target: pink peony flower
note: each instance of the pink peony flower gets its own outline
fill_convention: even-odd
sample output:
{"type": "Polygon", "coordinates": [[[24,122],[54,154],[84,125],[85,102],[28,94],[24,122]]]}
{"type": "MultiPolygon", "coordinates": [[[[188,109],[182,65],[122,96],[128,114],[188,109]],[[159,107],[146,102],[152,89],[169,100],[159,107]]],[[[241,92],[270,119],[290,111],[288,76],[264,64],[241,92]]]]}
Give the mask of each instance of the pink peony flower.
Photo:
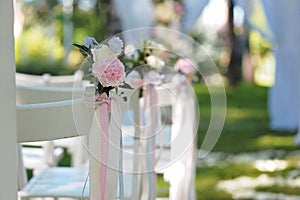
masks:
{"type": "Polygon", "coordinates": [[[93,63],[92,72],[94,76],[98,79],[102,86],[106,87],[111,86],[115,87],[120,85],[124,82],[126,74],[125,73],[125,68],[122,62],[118,59],[107,59],[109,60],[105,60],[93,63]]]}
{"type": "Polygon", "coordinates": [[[175,64],[175,70],[180,70],[182,73],[186,74],[190,74],[194,73],[194,69],[193,66],[189,60],[181,58],[181,59],[178,60],[175,64]]]}

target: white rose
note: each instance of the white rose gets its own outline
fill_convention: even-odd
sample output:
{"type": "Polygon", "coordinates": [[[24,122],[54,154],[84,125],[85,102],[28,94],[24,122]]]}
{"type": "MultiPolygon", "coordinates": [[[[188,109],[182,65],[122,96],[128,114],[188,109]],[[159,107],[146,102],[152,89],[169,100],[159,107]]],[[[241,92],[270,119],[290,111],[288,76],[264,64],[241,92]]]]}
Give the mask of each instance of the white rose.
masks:
{"type": "Polygon", "coordinates": [[[112,60],[117,59],[117,57],[115,53],[111,51],[111,49],[106,45],[102,45],[101,47],[93,49],[91,49],[91,51],[93,55],[93,60],[95,63],[98,62],[108,60],[112,60]]]}
{"type": "Polygon", "coordinates": [[[148,56],[146,59],[147,63],[153,68],[158,69],[164,66],[165,65],[164,61],[155,56],[151,55],[152,56],[148,56]]]}
{"type": "Polygon", "coordinates": [[[115,37],[111,38],[108,42],[109,48],[118,55],[122,52],[124,45],[123,41],[118,37],[115,37]]]}

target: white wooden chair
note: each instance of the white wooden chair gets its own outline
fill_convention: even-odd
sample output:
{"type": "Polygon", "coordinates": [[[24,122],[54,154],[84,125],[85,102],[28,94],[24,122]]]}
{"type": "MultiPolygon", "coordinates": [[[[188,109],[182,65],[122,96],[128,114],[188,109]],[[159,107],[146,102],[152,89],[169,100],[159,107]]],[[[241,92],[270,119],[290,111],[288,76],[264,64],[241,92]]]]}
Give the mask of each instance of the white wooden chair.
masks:
{"type": "Polygon", "coordinates": [[[196,148],[195,137],[197,133],[195,127],[195,100],[193,95],[191,94],[192,90],[191,86],[186,85],[184,91],[178,83],[169,83],[157,87],[156,90],[158,98],[158,104],[157,106],[161,108],[161,112],[159,114],[162,121],[156,140],[157,149],[156,153],[157,161],[155,168],[156,173],[161,173],[164,175],[164,179],[170,183],[169,194],[169,200],[179,200],[184,199],[191,200],[195,200],[195,191],[194,182],[196,166],[195,164],[196,148]],[[169,119],[165,116],[169,115],[169,119]]]}
{"type": "MultiPolygon", "coordinates": [[[[72,100],[67,101],[48,103],[17,105],[17,115],[18,141],[19,143],[26,142],[42,141],[47,140],[51,140],[68,137],[73,137],[77,136],[76,126],[75,126],[72,113],[72,100]]],[[[33,184],[41,177],[47,173],[49,168],[47,168],[40,172],[34,178],[30,180],[28,184],[21,190],[19,195],[21,199],[25,199],[31,197],[42,196],[46,196],[53,193],[55,187],[49,188],[44,184],[48,184],[50,179],[44,177],[47,181],[41,182],[37,185],[33,184]],[[44,193],[43,195],[40,193],[44,193]]],[[[88,124],[92,119],[93,111],[89,110],[84,105],[82,101],[79,100],[75,103],[82,106],[82,112],[83,120],[87,120],[85,124],[88,124]]],[[[60,182],[68,181],[67,178],[72,178],[69,176],[63,176],[60,174],[62,181],[60,182]]],[[[83,172],[77,172],[79,175],[83,172]]],[[[66,183],[65,186],[71,186],[66,183]]],[[[19,171],[21,170],[22,166],[20,166],[19,171]]],[[[77,173],[73,172],[73,176],[77,173]]],[[[61,184],[56,186],[63,186],[61,184]]],[[[19,155],[20,159],[22,157],[19,155]]],[[[74,191],[72,189],[71,193],[74,191]]],[[[74,179],[72,183],[74,183],[74,179]]]]}
{"type": "MultiPolygon", "coordinates": [[[[62,157],[64,152],[62,148],[66,148],[71,155],[72,166],[82,166],[87,160],[87,155],[84,154],[81,143],[85,138],[74,137],[74,138],[56,140],[54,141],[43,141],[37,142],[23,143],[24,147],[23,145],[22,151],[24,159],[24,164],[26,168],[34,170],[34,173],[39,170],[45,167],[50,166],[56,166],[58,162],[62,157]],[[35,148],[40,147],[42,148],[35,148]]],[[[74,89],[73,87],[57,87],[38,85],[30,85],[16,84],[16,101],[18,105],[26,104],[39,103],[59,101],[71,99],[73,95],[83,94],[83,88],[74,89]]]]}
{"type": "MultiPolygon", "coordinates": [[[[41,75],[32,75],[20,73],[16,73],[16,98],[17,104],[37,103],[59,101],[72,99],[72,93],[77,93],[83,91],[82,77],[83,79],[83,72],[79,70],[72,75],[64,76],[52,76],[48,74],[41,75]],[[72,89],[74,85],[77,87],[76,91],[72,89]]],[[[56,166],[63,153],[63,148],[66,148],[71,155],[71,164],[78,167],[84,165],[87,159],[87,155],[83,154],[80,143],[85,138],[70,138],[66,139],[62,139],[53,141],[49,141],[25,143],[26,147],[22,148],[26,168],[33,169],[34,172],[46,166],[56,166]],[[34,146],[33,148],[27,146],[34,146]],[[41,148],[35,148],[36,147],[43,147],[41,148]]]]}
{"type": "MultiPolygon", "coordinates": [[[[196,119],[197,112],[195,104],[196,102],[192,86],[187,81],[177,82],[178,81],[173,82],[173,86],[167,89],[173,91],[168,95],[172,94],[176,98],[171,98],[173,102],[171,103],[172,107],[172,119],[171,136],[170,151],[171,165],[164,170],[164,179],[170,182],[170,188],[169,192],[171,200],[178,200],[182,199],[195,200],[196,198],[195,185],[194,185],[196,169],[197,135],[197,129],[198,125],[196,119]]],[[[162,92],[166,89],[158,89],[159,102],[160,100],[165,99],[167,92],[162,92]]]]}
{"type": "MultiPolygon", "coordinates": [[[[45,140],[53,140],[68,137],[74,137],[78,135],[78,127],[86,136],[91,130],[90,134],[96,134],[95,131],[99,129],[93,121],[96,119],[94,115],[97,111],[94,110],[93,106],[86,105],[81,99],[67,101],[43,103],[19,105],[17,106],[18,143],[45,140]],[[75,116],[75,123],[73,118],[74,114],[74,110],[81,115],[75,116]]],[[[31,179],[19,193],[20,199],[26,199],[32,197],[65,197],[78,199],[83,198],[88,198],[88,196],[99,195],[99,185],[94,183],[99,183],[100,178],[97,174],[97,168],[99,161],[95,159],[94,155],[100,153],[90,146],[93,142],[97,147],[100,142],[94,138],[89,137],[89,153],[92,155],[89,160],[90,168],[89,176],[90,178],[85,190],[83,190],[87,175],[87,169],[73,167],[69,168],[51,167],[45,169],[31,179]]],[[[110,122],[110,130],[113,133],[109,147],[113,154],[109,156],[113,165],[117,166],[119,150],[115,150],[119,142],[121,122],[116,104],[112,102],[112,116],[110,122]]],[[[139,113],[138,100],[138,93],[132,94],[132,91],[124,90],[123,95],[130,96],[129,103],[125,103],[120,96],[112,94],[117,103],[121,107],[122,111],[131,110],[133,109],[135,113],[139,113]]],[[[139,199],[139,174],[129,173],[124,175],[125,182],[129,182],[131,187],[126,189],[125,196],[131,196],[126,199],[139,199]]],[[[134,155],[130,162],[125,151],[124,152],[124,167],[129,163],[129,166],[133,166],[133,171],[138,166],[135,154],[130,153],[127,155],[134,155]]],[[[118,179],[118,173],[115,169],[108,168],[108,175],[110,179],[110,184],[116,186],[118,179]]],[[[117,199],[117,187],[108,188],[107,192],[109,197],[106,199],[117,199]],[[111,198],[113,196],[116,198],[111,198]]],[[[135,130],[134,137],[138,137],[139,131],[139,115],[134,115],[135,130]]],[[[133,151],[138,152],[140,147],[137,139],[133,146],[133,151]]]]}

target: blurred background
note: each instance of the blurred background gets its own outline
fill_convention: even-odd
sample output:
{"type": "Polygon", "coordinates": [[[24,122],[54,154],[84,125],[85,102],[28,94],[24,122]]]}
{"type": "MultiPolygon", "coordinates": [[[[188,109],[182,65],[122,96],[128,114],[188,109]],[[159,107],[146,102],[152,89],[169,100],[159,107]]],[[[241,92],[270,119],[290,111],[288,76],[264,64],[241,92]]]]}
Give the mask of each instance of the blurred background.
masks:
{"type": "MultiPolygon", "coordinates": [[[[300,83],[297,79],[299,71],[297,59],[300,54],[299,48],[300,34],[296,23],[300,18],[300,2],[296,0],[279,0],[275,3],[265,0],[128,0],[19,0],[15,0],[15,18],[14,29],[17,72],[40,75],[47,73],[54,75],[74,74],[83,58],[77,49],[72,47],[72,43],[83,43],[84,36],[91,36],[101,41],[113,35],[132,28],[152,26],[174,29],[186,34],[200,44],[216,64],[224,78],[227,96],[227,116],[222,134],[212,153],[203,159],[199,159],[196,181],[197,199],[286,199],[291,198],[300,199],[300,149],[297,145],[297,134],[299,114],[298,108],[300,83]]],[[[198,134],[198,143],[200,147],[207,130],[211,116],[210,97],[207,87],[200,77],[194,80],[194,86],[200,109],[200,122],[198,134]]],[[[59,165],[70,165],[68,154],[59,165]]],[[[159,177],[159,188],[167,184],[159,177]]],[[[167,190],[160,189],[159,195],[164,196],[167,190]]],[[[203,59],[199,54],[199,60],[203,59]]]]}

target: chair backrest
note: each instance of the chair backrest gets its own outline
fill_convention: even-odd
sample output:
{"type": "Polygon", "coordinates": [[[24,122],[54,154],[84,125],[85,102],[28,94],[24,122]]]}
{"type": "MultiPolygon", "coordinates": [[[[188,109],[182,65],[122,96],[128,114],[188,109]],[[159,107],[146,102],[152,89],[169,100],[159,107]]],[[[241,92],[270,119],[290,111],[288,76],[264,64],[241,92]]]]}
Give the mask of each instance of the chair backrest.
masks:
{"type": "Polygon", "coordinates": [[[86,128],[83,130],[88,130],[92,120],[93,110],[88,108],[84,103],[82,99],[75,100],[69,100],[57,102],[40,103],[34,104],[29,104],[17,105],[17,143],[49,140],[53,140],[62,138],[78,136],[75,123],[73,119],[73,112],[72,107],[76,104],[77,109],[81,111],[82,115],[82,124],[86,124],[86,128]]]}
{"type": "Polygon", "coordinates": [[[83,88],[64,87],[48,86],[41,86],[25,85],[17,84],[16,87],[16,100],[17,104],[24,104],[39,103],[50,102],[68,100],[72,99],[73,95],[77,95],[75,96],[81,95],[84,93],[83,88]]]}
{"type": "MultiPolygon", "coordinates": [[[[41,84],[38,80],[42,80],[41,76],[28,75],[24,74],[17,74],[16,77],[20,79],[20,76],[22,81],[17,80],[16,91],[16,102],[18,105],[42,103],[59,101],[68,100],[72,100],[72,94],[81,93],[83,89],[73,89],[73,87],[62,87],[46,86],[41,84]]],[[[25,162],[27,167],[37,170],[48,165],[52,165],[57,162],[56,157],[54,150],[55,146],[53,141],[45,141],[41,142],[35,142],[25,143],[23,144],[34,146],[42,147],[43,150],[33,148],[30,150],[36,150],[33,152],[43,152],[40,157],[34,157],[35,161],[38,161],[38,165],[31,163],[33,157],[30,154],[29,158],[25,152],[25,162]]],[[[26,173],[23,172],[25,168],[23,160],[22,152],[27,150],[30,148],[25,148],[19,143],[18,148],[19,157],[18,180],[20,190],[24,186],[27,181],[26,173]]],[[[22,121],[20,118],[20,122],[27,124],[29,127],[34,125],[29,123],[25,120],[31,118],[22,117],[22,121]]],[[[72,162],[76,163],[74,162],[83,158],[72,158],[72,162]]],[[[24,129],[20,123],[18,128],[24,129]]],[[[28,105],[24,107],[28,110],[28,105]]],[[[33,110],[37,109],[33,105],[33,110]]],[[[42,127],[41,131],[44,132],[45,131],[42,127]]],[[[44,117],[39,116],[41,120],[44,117]]],[[[18,112],[22,112],[19,109],[18,112]]],[[[35,120],[30,122],[36,122],[35,120]]],[[[35,126],[39,126],[37,123],[35,126]]]]}
{"type": "Polygon", "coordinates": [[[17,104],[21,104],[38,103],[68,100],[72,99],[72,93],[82,93],[80,96],[83,94],[83,83],[85,83],[83,80],[84,72],[78,69],[73,75],[57,76],[53,76],[49,74],[37,75],[33,75],[21,73],[16,73],[16,98],[17,104]]]}
{"type": "MultiPolygon", "coordinates": [[[[74,100],[70,100],[54,102],[40,103],[17,105],[17,143],[47,140],[51,140],[82,135],[90,135],[89,144],[90,162],[90,194],[94,197],[100,195],[99,190],[99,182],[100,178],[98,172],[99,159],[94,160],[94,156],[102,152],[96,151],[101,145],[101,141],[97,140],[97,138],[91,138],[91,135],[98,137],[97,136],[99,129],[97,122],[97,118],[100,114],[98,109],[95,111],[94,107],[83,101],[83,99],[78,99],[74,100]],[[91,148],[91,142],[98,148],[91,148]],[[79,129],[81,133],[77,133],[79,129]]],[[[132,94],[132,92],[124,89],[123,96],[126,95],[129,103],[124,102],[123,98],[111,92],[112,99],[113,98],[111,110],[111,118],[109,127],[111,134],[110,133],[109,150],[109,164],[113,166],[119,166],[120,148],[120,136],[121,120],[120,111],[124,111],[132,109],[139,114],[138,103],[134,104],[133,102],[138,102],[138,93],[132,94]]],[[[109,168],[107,170],[107,175],[109,178],[110,183],[118,183],[118,168],[109,168]]],[[[117,187],[112,188],[107,188],[108,199],[114,199],[117,194],[117,187]]],[[[138,179],[133,177],[132,181],[135,186],[131,189],[135,191],[130,193],[132,194],[137,193],[138,179]]],[[[136,129],[135,135],[139,134],[138,124],[139,116],[137,113],[134,118],[136,129]]],[[[135,147],[138,151],[139,145],[135,144],[134,149],[135,147]]],[[[137,165],[133,164],[133,166],[139,166],[137,165]]]]}
{"type": "Polygon", "coordinates": [[[73,74],[75,75],[57,76],[53,76],[49,74],[37,75],[33,75],[21,73],[16,73],[16,84],[27,85],[36,85],[34,86],[41,85],[53,86],[62,87],[72,87],[75,82],[80,81],[81,81],[83,76],[83,72],[79,70],[78,70],[73,74]]]}

